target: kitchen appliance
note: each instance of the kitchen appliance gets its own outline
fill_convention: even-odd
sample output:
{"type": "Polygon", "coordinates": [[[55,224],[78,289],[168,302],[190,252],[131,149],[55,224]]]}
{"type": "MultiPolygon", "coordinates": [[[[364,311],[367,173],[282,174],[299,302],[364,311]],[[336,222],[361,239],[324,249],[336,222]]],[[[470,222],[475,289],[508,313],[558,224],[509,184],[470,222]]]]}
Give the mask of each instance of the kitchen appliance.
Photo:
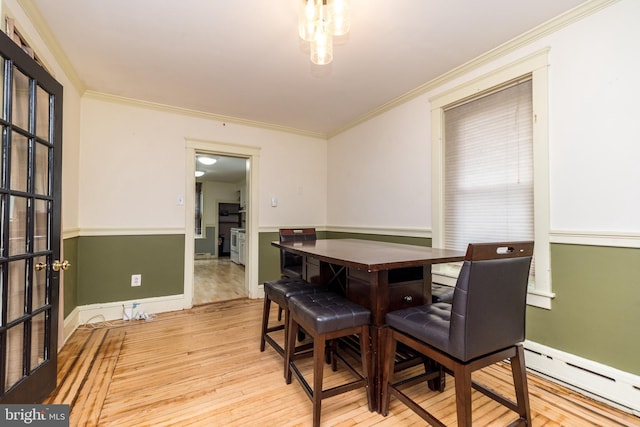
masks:
{"type": "Polygon", "coordinates": [[[245,265],[246,251],[246,234],[244,229],[240,229],[238,233],[238,254],[239,264],[244,265],[245,265]]]}
{"type": "MultiPolygon", "coordinates": [[[[245,229],[241,228],[231,228],[230,232],[231,236],[230,245],[230,257],[231,261],[237,264],[241,264],[240,255],[240,246],[241,240],[240,236],[242,236],[242,245],[244,249],[245,229]]],[[[242,257],[244,262],[244,255],[243,257],[242,257]]]]}

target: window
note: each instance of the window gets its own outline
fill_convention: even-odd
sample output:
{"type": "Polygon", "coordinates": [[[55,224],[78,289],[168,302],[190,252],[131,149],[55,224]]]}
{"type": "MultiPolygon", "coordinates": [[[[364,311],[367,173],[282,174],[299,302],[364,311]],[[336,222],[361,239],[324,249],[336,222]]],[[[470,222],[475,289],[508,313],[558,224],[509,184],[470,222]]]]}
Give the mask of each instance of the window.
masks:
{"type": "Polygon", "coordinates": [[[445,137],[444,144],[444,228],[443,243],[446,248],[464,251],[469,242],[528,240],[534,239],[533,206],[533,155],[532,132],[531,79],[517,83],[466,102],[446,108],[444,112],[445,137]]]}
{"type": "MultiPolygon", "coordinates": [[[[549,260],[549,215],[547,109],[547,51],[545,50],[465,84],[432,99],[433,246],[464,250],[467,244],[474,241],[535,239],[535,276],[531,282],[528,297],[528,304],[551,309],[551,290],[549,260]]],[[[453,283],[457,276],[458,266],[434,266],[434,280],[453,283]]]]}

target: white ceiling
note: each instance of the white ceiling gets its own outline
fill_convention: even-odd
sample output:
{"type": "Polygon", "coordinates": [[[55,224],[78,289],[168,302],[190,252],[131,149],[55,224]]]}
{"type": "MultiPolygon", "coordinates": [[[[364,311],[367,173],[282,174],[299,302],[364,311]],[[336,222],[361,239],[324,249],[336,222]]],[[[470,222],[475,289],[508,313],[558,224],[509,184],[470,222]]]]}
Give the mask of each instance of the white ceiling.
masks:
{"type": "Polygon", "coordinates": [[[196,154],[196,171],[201,171],[205,173],[202,177],[197,178],[197,182],[206,181],[233,183],[243,182],[246,178],[247,170],[247,160],[241,158],[220,156],[218,155],[205,155],[205,157],[211,157],[216,159],[216,163],[212,165],[205,165],[198,161],[197,160],[200,155],[196,154]]]}
{"type": "Polygon", "coordinates": [[[564,12],[584,2],[576,0],[352,0],[351,31],[347,38],[334,47],[334,62],[326,66],[312,66],[308,56],[308,48],[297,36],[298,0],[18,0],[24,4],[35,5],[87,90],[190,109],[204,112],[322,135],[330,135],[383,105],[564,12]]]}

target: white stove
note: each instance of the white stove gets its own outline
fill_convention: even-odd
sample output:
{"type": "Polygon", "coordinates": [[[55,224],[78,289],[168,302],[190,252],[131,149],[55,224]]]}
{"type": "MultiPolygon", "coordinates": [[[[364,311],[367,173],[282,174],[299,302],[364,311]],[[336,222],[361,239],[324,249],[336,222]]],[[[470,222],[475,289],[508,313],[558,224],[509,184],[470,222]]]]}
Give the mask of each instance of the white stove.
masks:
{"type": "Polygon", "coordinates": [[[230,255],[231,261],[235,263],[244,265],[245,257],[245,228],[231,228],[230,255]]]}

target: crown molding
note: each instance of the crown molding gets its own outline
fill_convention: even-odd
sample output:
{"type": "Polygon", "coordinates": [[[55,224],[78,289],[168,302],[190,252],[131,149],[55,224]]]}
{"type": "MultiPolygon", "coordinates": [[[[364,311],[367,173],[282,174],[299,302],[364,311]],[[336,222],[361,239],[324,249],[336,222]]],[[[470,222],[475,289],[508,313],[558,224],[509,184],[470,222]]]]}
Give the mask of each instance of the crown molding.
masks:
{"type": "Polygon", "coordinates": [[[77,73],[64,51],[51,31],[46,21],[32,0],[16,0],[47,47],[66,76],[79,93],[82,94],[86,91],[86,86],[77,73]]]}
{"type": "Polygon", "coordinates": [[[225,124],[230,123],[295,134],[322,139],[326,139],[328,135],[320,133],[307,131],[299,129],[262,122],[243,119],[185,108],[147,101],[130,98],[122,96],[88,90],[84,93],[84,97],[112,103],[116,103],[138,107],[159,111],[188,116],[198,118],[223,122],[225,124]]]}
{"type": "Polygon", "coordinates": [[[354,121],[329,133],[328,137],[330,138],[342,133],[377,116],[401,105],[419,96],[429,92],[482,66],[515,51],[520,48],[570,25],[620,1],[621,0],[590,0],[534,28],[511,40],[437,77],[386,103],[358,118],[354,121]]]}
{"type": "Polygon", "coordinates": [[[53,54],[67,76],[79,92],[91,98],[112,102],[125,104],[194,117],[242,125],[324,139],[329,139],[453,80],[481,66],[486,64],[595,13],[620,1],[621,0],[590,0],[540,25],[460,66],[453,69],[378,107],[349,123],[326,134],[271,124],[193,110],[92,91],[88,91],[50,30],[46,22],[32,0],[17,0],[50,50],[53,54]]]}

